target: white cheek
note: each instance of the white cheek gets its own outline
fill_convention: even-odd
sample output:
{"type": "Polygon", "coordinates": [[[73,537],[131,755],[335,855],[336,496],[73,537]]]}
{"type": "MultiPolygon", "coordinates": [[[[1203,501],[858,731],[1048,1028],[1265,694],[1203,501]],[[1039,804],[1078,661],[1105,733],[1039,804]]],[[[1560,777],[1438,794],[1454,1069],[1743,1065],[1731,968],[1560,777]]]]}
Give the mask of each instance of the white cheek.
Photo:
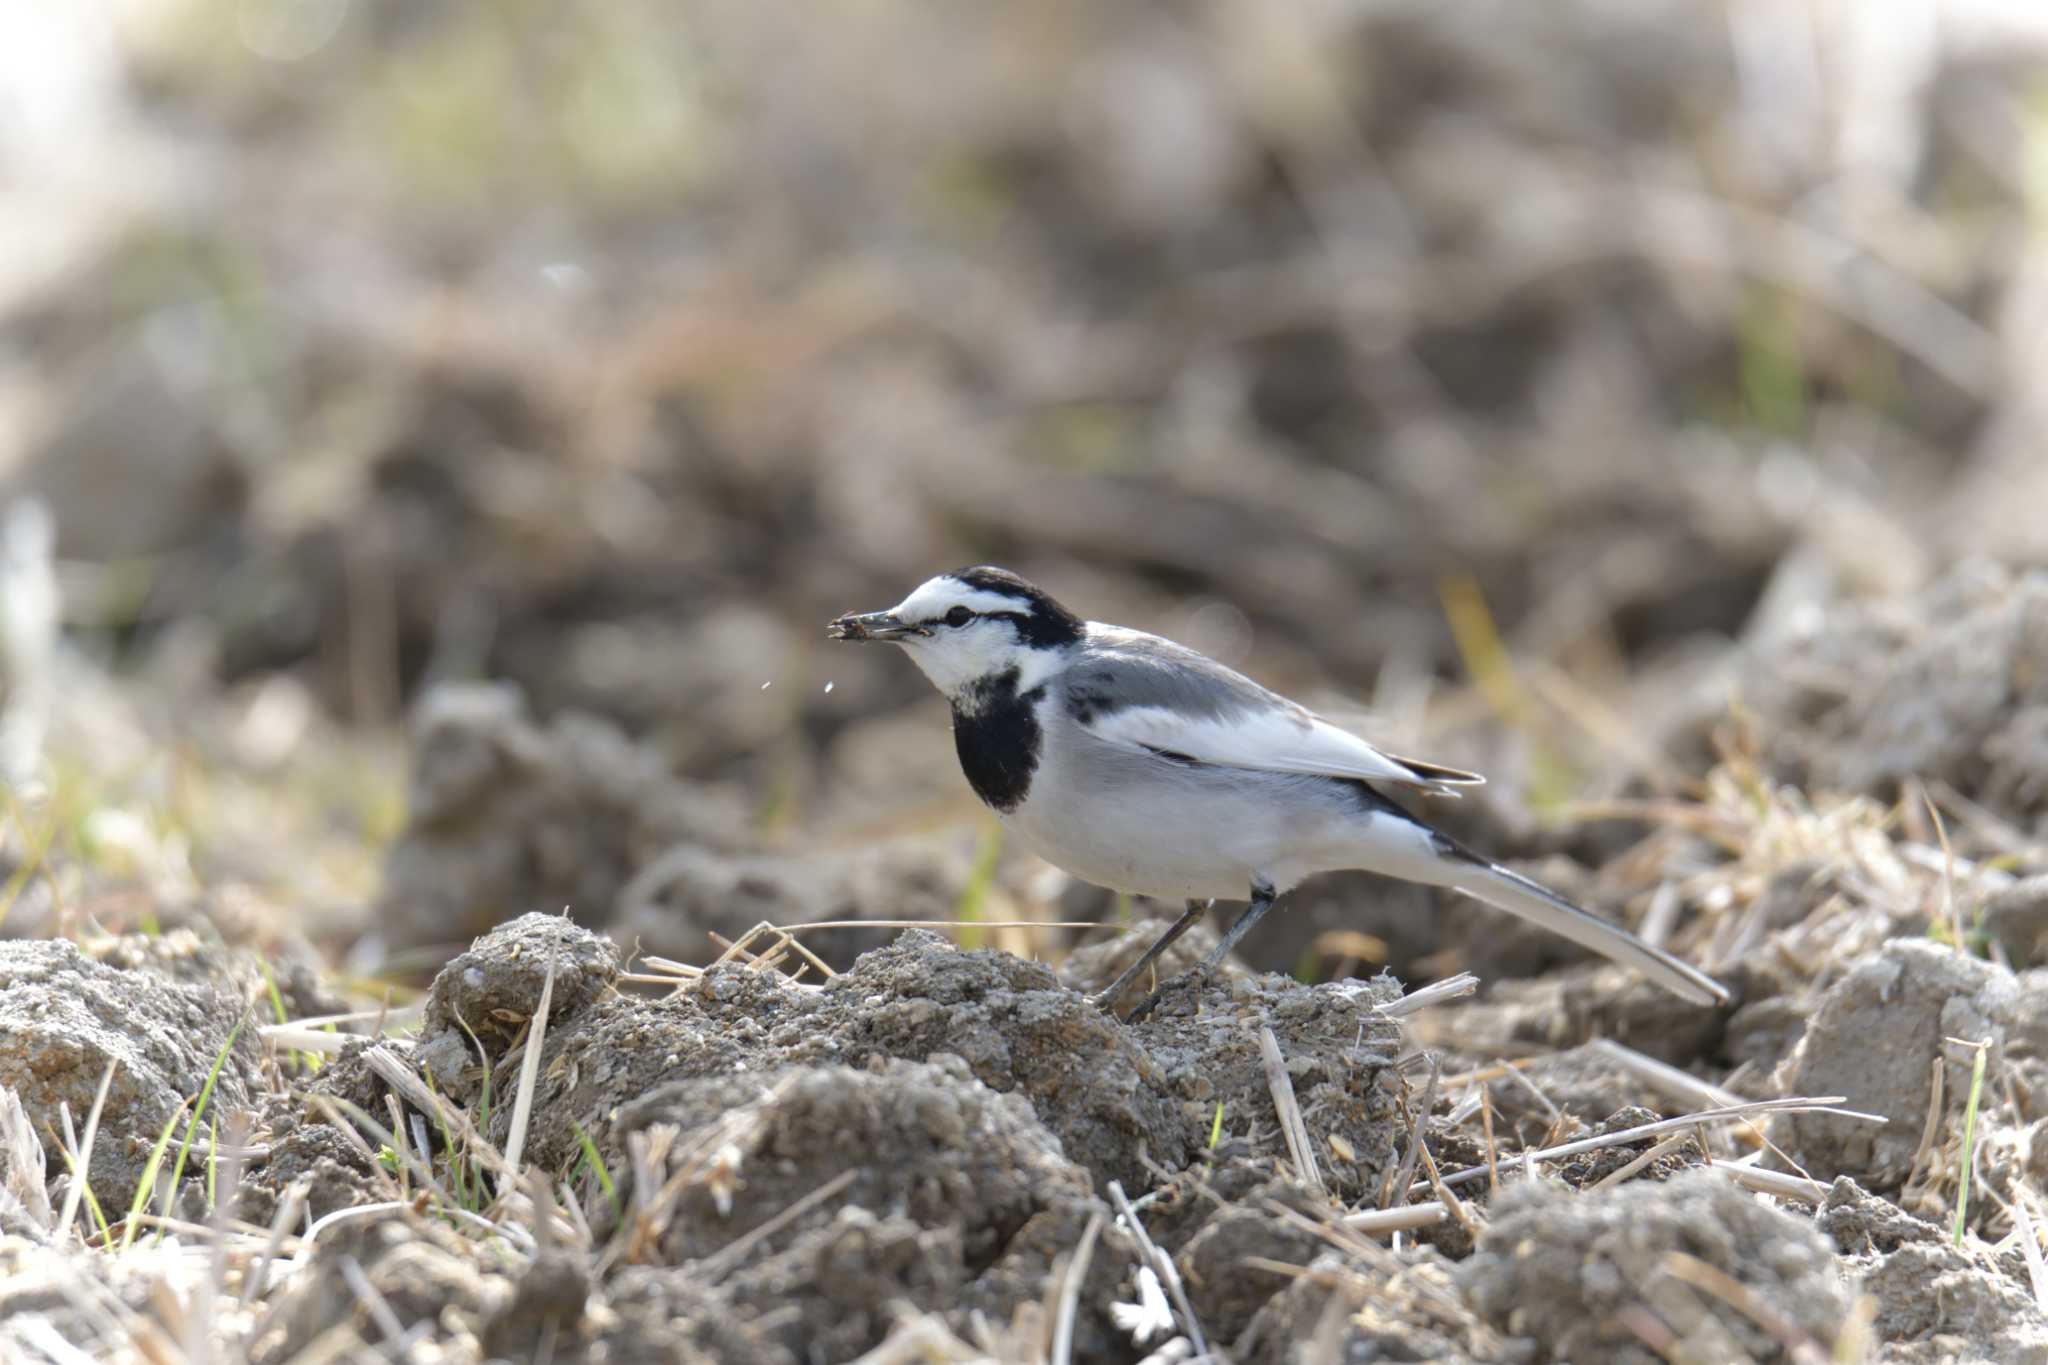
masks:
{"type": "Polygon", "coordinates": [[[964,629],[940,627],[932,637],[907,642],[906,647],[914,662],[939,689],[950,694],[972,682],[1008,667],[1011,662],[1012,649],[1003,631],[983,625],[964,629]]]}

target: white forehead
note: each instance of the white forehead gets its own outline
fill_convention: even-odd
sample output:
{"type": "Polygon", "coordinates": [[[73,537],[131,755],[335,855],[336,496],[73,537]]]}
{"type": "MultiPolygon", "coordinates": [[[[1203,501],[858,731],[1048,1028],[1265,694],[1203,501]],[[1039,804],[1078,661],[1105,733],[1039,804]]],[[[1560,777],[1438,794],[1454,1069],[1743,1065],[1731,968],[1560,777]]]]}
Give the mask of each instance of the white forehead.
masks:
{"type": "Polygon", "coordinates": [[[1029,612],[1033,606],[1029,599],[1005,593],[973,587],[950,575],[942,574],[924,582],[891,612],[905,621],[918,622],[939,617],[952,607],[962,605],[976,612],[1029,612]]]}

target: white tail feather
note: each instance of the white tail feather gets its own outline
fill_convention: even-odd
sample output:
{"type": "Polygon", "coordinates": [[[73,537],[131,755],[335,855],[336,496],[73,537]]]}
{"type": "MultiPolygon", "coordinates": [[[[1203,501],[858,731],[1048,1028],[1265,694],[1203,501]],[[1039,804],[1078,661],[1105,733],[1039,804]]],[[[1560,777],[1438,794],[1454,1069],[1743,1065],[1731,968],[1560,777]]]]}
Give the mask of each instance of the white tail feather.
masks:
{"type": "Polygon", "coordinates": [[[1701,1005],[1726,1004],[1730,996],[1726,988],[1696,968],[1647,943],[1622,928],[1576,906],[1533,880],[1500,866],[1475,861],[1460,867],[1446,882],[1454,889],[1515,915],[1623,965],[1630,966],[1680,997],[1701,1005]]]}

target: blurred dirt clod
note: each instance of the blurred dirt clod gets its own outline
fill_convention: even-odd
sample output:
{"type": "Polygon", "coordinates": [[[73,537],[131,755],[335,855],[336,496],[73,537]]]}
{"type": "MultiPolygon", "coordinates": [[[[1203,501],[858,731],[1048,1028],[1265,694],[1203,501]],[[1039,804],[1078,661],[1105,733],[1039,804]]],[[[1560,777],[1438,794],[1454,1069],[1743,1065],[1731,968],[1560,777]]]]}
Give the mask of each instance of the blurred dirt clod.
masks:
{"type": "Polygon", "coordinates": [[[595,717],[568,715],[544,726],[530,720],[518,690],[509,686],[450,686],[434,689],[421,702],[413,723],[414,762],[408,826],[389,856],[379,918],[392,948],[457,945],[527,911],[568,911],[582,923],[604,925],[620,891],[639,869],[679,842],[729,848],[743,840],[738,805],[732,796],[674,778],[650,751],[633,744],[617,728],[595,717]]]}
{"type": "MultiPolygon", "coordinates": [[[[1091,1212],[1100,1211],[1086,1172],[1071,1164],[1021,1094],[1001,1095],[976,1081],[960,1059],[936,1053],[929,1062],[892,1061],[880,1067],[816,1066],[676,1082],[622,1108],[618,1122],[622,1134],[666,1122],[681,1130],[671,1150],[678,1175],[730,1143],[731,1185],[700,1176],[663,1215],[660,1257],[683,1274],[698,1266],[727,1312],[749,1317],[777,1316],[777,1335],[793,1353],[848,1359],[882,1341],[900,1303],[948,1315],[963,1327],[976,1310],[1000,1322],[1045,1294],[1056,1257],[1071,1247],[1091,1212]],[[792,1222],[778,1217],[822,1190],[832,1195],[792,1222]]],[[[1121,1252],[1091,1265],[1093,1312],[1083,1340],[1101,1351],[1110,1328],[1101,1306],[1123,1274],[1121,1252]]]]}
{"type": "Polygon", "coordinates": [[[1493,1203],[1493,1215],[1472,1258],[1459,1268],[1456,1278],[1482,1317],[1506,1337],[1529,1339],[1542,1359],[1603,1360],[1648,1364],[1662,1358],[1630,1324],[1627,1313],[1643,1313],[1684,1350],[1703,1359],[1780,1359],[1781,1338],[1734,1297],[1752,1297],[1763,1311],[1828,1350],[1846,1316],[1852,1294],[1828,1243],[1803,1220],[1759,1202],[1717,1173],[1695,1170],[1660,1185],[1632,1182],[1575,1196],[1552,1183],[1511,1185],[1493,1203]]]}
{"type": "Polygon", "coordinates": [[[1905,780],[1948,783],[2020,830],[2041,830],[2048,807],[2048,632],[2048,574],[2016,572],[1980,561],[1965,564],[1916,594],[1839,605],[1795,632],[1757,646],[1702,701],[1702,714],[1687,735],[1697,742],[1725,716],[1729,697],[1736,696],[1763,745],[1763,755],[1776,776],[1809,789],[1893,795],[1905,780]]]}

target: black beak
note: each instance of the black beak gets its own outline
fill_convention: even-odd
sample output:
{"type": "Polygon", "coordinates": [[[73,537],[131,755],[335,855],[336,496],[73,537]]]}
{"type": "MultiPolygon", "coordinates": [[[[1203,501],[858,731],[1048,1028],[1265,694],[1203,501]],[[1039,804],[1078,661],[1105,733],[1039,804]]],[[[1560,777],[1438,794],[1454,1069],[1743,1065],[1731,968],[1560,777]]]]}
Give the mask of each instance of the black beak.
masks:
{"type": "Polygon", "coordinates": [[[930,634],[924,627],[906,623],[888,611],[875,613],[843,615],[831,622],[828,628],[830,638],[860,642],[897,640],[907,636],[930,634]]]}

